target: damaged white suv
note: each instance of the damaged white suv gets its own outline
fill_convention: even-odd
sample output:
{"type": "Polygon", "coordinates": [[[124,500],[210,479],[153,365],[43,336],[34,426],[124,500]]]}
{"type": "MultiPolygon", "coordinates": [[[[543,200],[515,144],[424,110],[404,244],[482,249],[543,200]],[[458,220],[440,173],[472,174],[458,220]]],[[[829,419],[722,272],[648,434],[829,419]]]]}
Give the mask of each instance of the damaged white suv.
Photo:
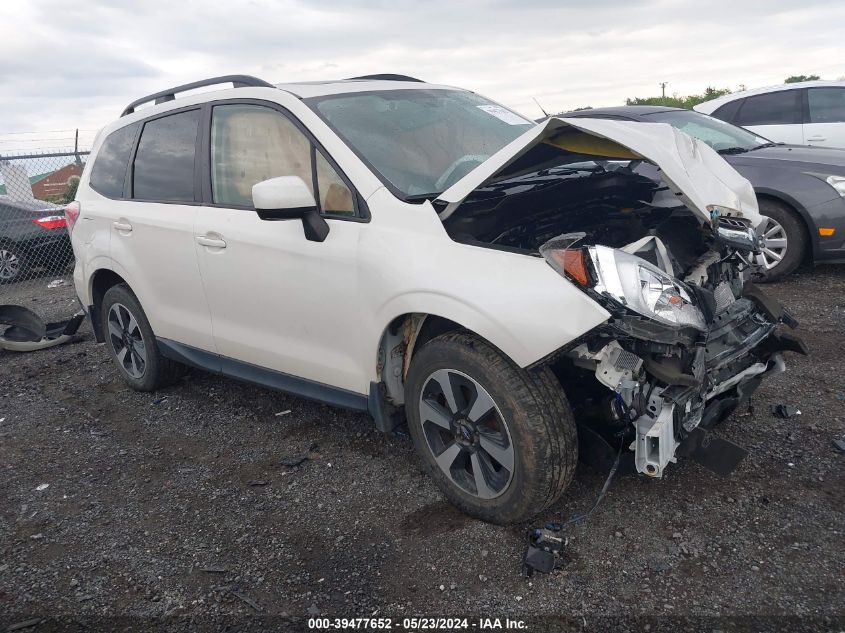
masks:
{"type": "MultiPolygon", "coordinates": [[[[423,465],[450,500],[470,515],[497,523],[521,521],[556,501],[573,476],[579,449],[613,455],[619,446],[632,453],[637,471],[658,478],[677,454],[707,454],[706,432],[749,397],[765,376],[783,370],[782,351],[806,351],[799,340],[775,330],[780,322],[796,325],[782,307],[747,281],[757,242],[753,226],[760,220],[752,187],[706,145],[666,125],[583,119],[550,119],[539,125],[472,92],[390,75],[275,86],[248,76],[228,76],[182,86],[140,99],[100,133],[67,216],[76,258],[75,281],[80,300],[126,381],[138,390],[153,390],[175,381],[186,364],[340,406],[369,411],[382,431],[406,419],[423,465]],[[235,87],[176,98],[177,93],[226,82],[235,87]]],[[[714,461],[736,459],[728,449],[714,461]]]]}

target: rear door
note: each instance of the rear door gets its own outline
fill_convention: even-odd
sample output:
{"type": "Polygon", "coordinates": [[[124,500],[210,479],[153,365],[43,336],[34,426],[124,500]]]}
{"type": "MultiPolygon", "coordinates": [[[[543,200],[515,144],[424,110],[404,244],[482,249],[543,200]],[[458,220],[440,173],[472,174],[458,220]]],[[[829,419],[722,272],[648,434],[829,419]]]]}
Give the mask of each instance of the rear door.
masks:
{"type": "Polygon", "coordinates": [[[136,142],[124,192],[127,201],[114,206],[111,221],[110,256],[139,299],[157,337],[171,340],[206,351],[214,351],[210,314],[201,281],[194,245],[194,226],[198,210],[199,170],[195,165],[201,116],[200,106],[170,112],[145,121],[136,142]]]}
{"type": "Polygon", "coordinates": [[[807,88],[807,119],[804,125],[804,140],[809,145],[845,148],[845,87],[807,88]]]}
{"type": "Polygon", "coordinates": [[[800,145],[804,143],[802,120],[802,91],[798,89],[765,93],[745,98],[734,118],[733,123],[771,140],[783,143],[800,145]]]}
{"type": "Polygon", "coordinates": [[[196,233],[196,248],[212,315],[215,342],[226,371],[232,366],[226,358],[359,393],[367,391],[362,382],[358,258],[359,233],[367,227],[363,204],[344,175],[294,117],[267,102],[230,102],[216,103],[207,114],[208,147],[203,150],[210,162],[196,233]],[[311,190],[331,230],[323,243],[307,240],[300,220],[266,221],[259,218],[252,205],[252,185],[276,176],[299,176],[311,190]]]}

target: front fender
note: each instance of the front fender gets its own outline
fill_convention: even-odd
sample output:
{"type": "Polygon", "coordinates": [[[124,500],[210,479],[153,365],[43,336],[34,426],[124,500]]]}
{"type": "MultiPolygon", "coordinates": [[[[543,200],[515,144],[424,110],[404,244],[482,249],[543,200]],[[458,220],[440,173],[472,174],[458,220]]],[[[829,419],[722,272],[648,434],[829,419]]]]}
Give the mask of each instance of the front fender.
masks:
{"type": "MultiPolygon", "coordinates": [[[[609,319],[609,313],[570,282],[553,271],[543,259],[477,247],[455,244],[456,250],[467,249],[474,251],[462,264],[451,269],[451,283],[438,286],[424,284],[425,279],[443,279],[438,271],[416,267],[414,289],[395,294],[387,299],[376,313],[375,319],[382,333],[395,318],[410,313],[420,313],[448,319],[476,333],[498,348],[522,368],[531,365],[609,319]]],[[[443,260],[431,259],[430,266],[435,269],[444,265],[443,260]]]]}

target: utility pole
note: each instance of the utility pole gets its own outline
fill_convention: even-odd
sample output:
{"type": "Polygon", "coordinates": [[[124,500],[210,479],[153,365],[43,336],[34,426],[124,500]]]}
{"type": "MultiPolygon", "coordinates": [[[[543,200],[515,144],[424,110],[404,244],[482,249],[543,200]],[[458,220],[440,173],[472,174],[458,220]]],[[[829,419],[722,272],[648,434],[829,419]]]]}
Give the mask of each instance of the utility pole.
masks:
{"type": "Polygon", "coordinates": [[[75,131],[74,147],[74,151],[75,159],[76,163],[81,165],[81,159],[79,155],[78,144],[79,132],[78,127],[75,131]]]}
{"type": "Polygon", "coordinates": [[[665,89],[668,82],[660,82],[661,90],[662,94],[661,95],[661,99],[665,106],[665,89]]]}

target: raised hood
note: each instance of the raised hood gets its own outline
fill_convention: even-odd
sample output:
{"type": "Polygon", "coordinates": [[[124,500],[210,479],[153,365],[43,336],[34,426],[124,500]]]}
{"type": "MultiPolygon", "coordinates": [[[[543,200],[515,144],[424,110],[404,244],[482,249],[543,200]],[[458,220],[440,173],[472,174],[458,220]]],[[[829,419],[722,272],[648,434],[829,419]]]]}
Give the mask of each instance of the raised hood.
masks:
{"type": "MultiPolygon", "coordinates": [[[[579,154],[621,160],[644,159],[658,166],[663,180],[688,208],[697,213],[704,222],[712,222],[711,209],[719,209],[718,214],[745,217],[755,226],[761,221],[755,194],[751,184],[708,145],[664,123],[645,123],[600,119],[552,117],[526,132],[496,153],[437,197],[440,217],[444,220],[453,214],[466,197],[476,189],[502,178],[502,171],[541,143],[579,154]]],[[[519,167],[522,174],[531,171],[530,163],[519,167]]]]}

